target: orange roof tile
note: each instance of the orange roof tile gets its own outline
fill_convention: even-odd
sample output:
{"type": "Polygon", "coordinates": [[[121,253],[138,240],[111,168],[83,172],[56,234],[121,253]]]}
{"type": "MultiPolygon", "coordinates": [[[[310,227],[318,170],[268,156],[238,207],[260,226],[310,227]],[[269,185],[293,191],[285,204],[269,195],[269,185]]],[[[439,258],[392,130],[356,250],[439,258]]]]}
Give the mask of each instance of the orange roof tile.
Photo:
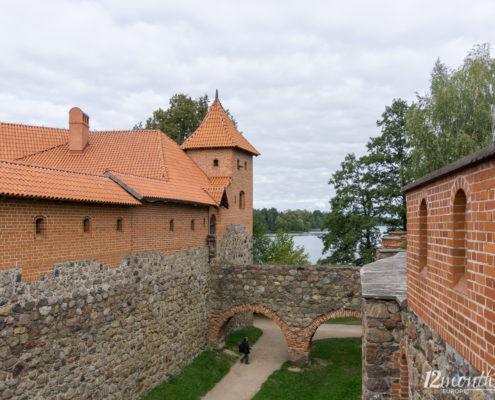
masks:
{"type": "Polygon", "coordinates": [[[215,201],[200,187],[196,185],[190,185],[188,182],[179,180],[173,181],[168,181],[160,179],[152,178],[120,173],[113,171],[108,171],[107,175],[113,178],[131,192],[133,192],[142,198],[156,199],[160,199],[210,205],[218,205],[221,201],[215,201]]]}
{"type": "Polygon", "coordinates": [[[219,100],[217,98],[211,106],[202,122],[196,131],[182,144],[181,148],[186,150],[189,149],[214,148],[230,147],[239,148],[255,155],[260,154],[243,136],[237,129],[223,108],[219,100]]]}
{"type": "Polygon", "coordinates": [[[210,177],[208,178],[210,186],[210,187],[215,188],[225,188],[229,185],[231,181],[231,177],[210,177]]]}
{"type": "Polygon", "coordinates": [[[68,141],[68,129],[49,128],[0,122],[0,160],[6,160],[11,161],[16,159],[33,153],[64,144],[68,141]]]}
{"type": "Polygon", "coordinates": [[[41,168],[0,161],[0,194],[3,195],[64,200],[132,205],[142,204],[107,177],[41,168]]]}
{"type": "Polygon", "coordinates": [[[209,187],[211,188],[204,188],[205,192],[215,201],[216,205],[220,205],[221,202],[224,194],[225,192],[224,188],[213,188],[209,187]]]}

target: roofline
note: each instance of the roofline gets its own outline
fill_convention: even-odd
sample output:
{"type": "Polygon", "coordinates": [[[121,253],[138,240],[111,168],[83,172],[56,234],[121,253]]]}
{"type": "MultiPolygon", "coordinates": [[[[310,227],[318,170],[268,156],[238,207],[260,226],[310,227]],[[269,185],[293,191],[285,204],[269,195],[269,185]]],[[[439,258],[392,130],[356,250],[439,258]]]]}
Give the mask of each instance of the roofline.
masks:
{"type": "Polygon", "coordinates": [[[182,147],[182,145],[179,147],[184,151],[186,152],[190,150],[194,150],[215,149],[223,149],[227,148],[240,150],[255,156],[258,156],[262,154],[258,152],[259,151],[254,152],[245,149],[236,145],[215,146],[211,146],[191,147],[182,147]]]}
{"type": "Polygon", "coordinates": [[[164,198],[152,197],[143,197],[143,201],[153,202],[176,203],[192,205],[196,206],[209,207],[219,207],[215,204],[204,203],[191,201],[176,199],[164,198]]]}
{"type": "Polygon", "coordinates": [[[495,143],[485,148],[465,157],[450,164],[444,167],[434,171],[401,188],[401,192],[405,193],[411,190],[424,185],[440,178],[454,173],[455,172],[480,163],[484,161],[495,157],[495,143]]]}
{"type": "Polygon", "coordinates": [[[53,196],[31,195],[20,195],[5,193],[0,193],[0,198],[3,197],[13,198],[20,199],[38,200],[65,201],[75,203],[82,203],[101,204],[119,206],[124,206],[128,207],[141,206],[142,204],[129,203],[121,202],[116,202],[96,200],[87,200],[73,199],[53,196]]]}

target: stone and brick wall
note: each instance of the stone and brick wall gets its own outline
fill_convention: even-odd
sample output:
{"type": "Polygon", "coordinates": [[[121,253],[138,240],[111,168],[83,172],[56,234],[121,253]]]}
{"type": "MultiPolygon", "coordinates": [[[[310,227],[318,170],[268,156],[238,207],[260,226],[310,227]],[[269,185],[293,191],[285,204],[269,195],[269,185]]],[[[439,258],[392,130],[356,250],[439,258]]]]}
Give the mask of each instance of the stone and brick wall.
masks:
{"type": "Polygon", "coordinates": [[[479,371],[486,371],[495,366],[495,166],[495,160],[488,160],[481,163],[474,163],[462,169],[426,182],[407,190],[408,250],[408,303],[411,310],[479,371]]]}
{"type": "Polygon", "coordinates": [[[341,317],[361,317],[361,288],[359,274],[359,268],[339,266],[306,266],[302,267],[274,265],[213,265],[211,271],[212,277],[209,301],[210,319],[210,339],[212,347],[222,342],[226,333],[226,325],[235,314],[246,312],[254,312],[266,315],[279,325],[287,340],[290,361],[296,364],[302,364],[309,361],[312,337],[321,323],[329,319],[341,317]]]}
{"type": "Polygon", "coordinates": [[[170,203],[164,204],[148,204],[138,207],[124,207],[79,203],[1,198],[0,203],[0,270],[19,268],[25,281],[37,279],[39,275],[51,271],[55,263],[80,260],[95,259],[99,262],[116,268],[126,254],[160,250],[167,254],[183,251],[195,246],[205,246],[208,229],[208,207],[197,207],[170,203]],[[42,216],[44,220],[43,231],[40,235],[35,233],[35,219],[42,216]],[[83,232],[83,220],[86,216],[90,218],[90,232],[83,232]],[[122,218],[122,231],[116,230],[117,218],[122,218]],[[170,219],[174,220],[173,231],[170,231],[170,219]],[[194,218],[195,223],[192,231],[191,222],[194,218]]]}
{"type": "Polygon", "coordinates": [[[20,269],[4,271],[0,276],[0,398],[5,399],[58,399],[80,398],[91,399],[136,399],[178,372],[208,346],[208,313],[206,301],[208,284],[207,248],[201,247],[172,256],[165,256],[158,251],[126,256],[120,268],[113,269],[96,261],[63,263],[37,281],[21,282],[17,279],[20,269]]]}

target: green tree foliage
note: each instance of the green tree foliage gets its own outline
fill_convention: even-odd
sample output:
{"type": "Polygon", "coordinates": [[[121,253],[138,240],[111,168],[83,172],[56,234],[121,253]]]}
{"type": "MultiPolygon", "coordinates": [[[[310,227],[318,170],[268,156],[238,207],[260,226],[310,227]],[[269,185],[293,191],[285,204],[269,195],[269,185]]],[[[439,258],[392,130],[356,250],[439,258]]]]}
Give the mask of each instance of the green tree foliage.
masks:
{"type": "Polygon", "coordinates": [[[253,228],[253,255],[254,263],[259,264],[273,264],[296,265],[304,265],[309,264],[309,255],[304,252],[304,247],[295,245],[293,238],[288,234],[282,231],[278,231],[275,237],[271,238],[267,235],[265,226],[254,221],[253,228]]]}
{"type": "Polygon", "coordinates": [[[311,230],[321,229],[326,213],[316,210],[312,212],[307,210],[289,210],[280,212],[273,208],[268,209],[264,208],[259,210],[253,210],[253,217],[254,221],[262,225],[264,225],[269,232],[275,232],[279,230],[294,232],[305,232],[311,230]]]}
{"type": "Polygon", "coordinates": [[[411,172],[414,178],[418,178],[491,144],[492,140],[492,115],[495,102],[495,61],[490,55],[490,44],[477,45],[471,50],[461,66],[456,69],[450,69],[438,60],[435,65],[431,77],[430,90],[423,96],[418,95],[416,102],[412,104],[407,116],[407,127],[412,147],[411,160],[411,172]]]}
{"type": "Polygon", "coordinates": [[[367,170],[364,178],[374,187],[376,212],[379,217],[380,223],[385,225],[392,229],[406,230],[406,201],[405,194],[401,192],[401,188],[411,180],[409,169],[410,148],[406,128],[406,118],[408,106],[404,100],[394,99],[391,105],[386,107],[381,119],[377,121],[377,125],[381,130],[381,135],[370,139],[367,145],[367,153],[362,159],[364,165],[367,170]]]}
{"type": "MultiPolygon", "coordinates": [[[[169,106],[165,111],[161,108],[154,111],[151,117],[146,120],[144,124],[141,122],[135,125],[133,129],[159,129],[166,134],[180,145],[185,141],[185,139],[197,129],[207,113],[209,106],[209,99],[207,94],[196,99],[193,99],[189,96],[185,94],[174,94],[169,101],[169,106]]],[[[237,128],[237,122],[227,108],[226,112],[233,122],[237,128]]]]}
{"type": "Polygon", "coordinates": [[[330,251],[331,255],[320,262],[336,264],[348,264],[361,266],[374,260],[375,250],[379,236],[378,224],[379,220],[378,210],[374,203],[377,196],[373,181],[369,179],[365,163],[353,154],[348,154],[341,164],[341,168],[335,172],[329,182],[335,188],[336,194],[330,201],[331,211],[325,220],[324,227],[328,229],[328,233],[322,235],[324,247],[323,254],[330,251]]]}

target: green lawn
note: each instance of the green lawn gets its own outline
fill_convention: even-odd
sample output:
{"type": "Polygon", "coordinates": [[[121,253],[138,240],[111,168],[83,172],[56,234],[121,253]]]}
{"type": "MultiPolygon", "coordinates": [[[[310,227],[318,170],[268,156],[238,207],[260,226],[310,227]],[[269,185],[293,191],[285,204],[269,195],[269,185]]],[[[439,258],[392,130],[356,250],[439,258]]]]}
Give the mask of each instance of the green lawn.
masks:
{"type": "Polygon", "coordinates": [[[361,325],[362,323],[363,322],[359,319],[355,318],[334,318],[336,319],[332,319],[325,322],[325,324],[336,324],[355,325],[361,325]]]}
{"type": "Polygon", "coordinates": [[[311,357],[312,361],[311,366],[302,367],[300,372],[287,371],[290,366],[287,362],[279,370],[274,372],[263,385],[253,400],[361,400],[361,338],[339,338],[313,341],[311,357]]]}
{"type": "MultiPolygon", "coordinates": [[[[143,400],[196,400],[203,396],[213,388],[217,382],[221,380],[228,372],[231,366],[236,362],[239,357],[226,354],[221,350],[215,351],[207,351],[201,354],[179,374],[171,378],[165,383],[155,388],[144,397],[143,400]]],[[[250,327],[232,333],[226,340],[226,347],[238,353],[238,346],[244,337],[248,336],[250,344],[254,345],[263,332],[259,329],[254,327],[250,327]]]]}

